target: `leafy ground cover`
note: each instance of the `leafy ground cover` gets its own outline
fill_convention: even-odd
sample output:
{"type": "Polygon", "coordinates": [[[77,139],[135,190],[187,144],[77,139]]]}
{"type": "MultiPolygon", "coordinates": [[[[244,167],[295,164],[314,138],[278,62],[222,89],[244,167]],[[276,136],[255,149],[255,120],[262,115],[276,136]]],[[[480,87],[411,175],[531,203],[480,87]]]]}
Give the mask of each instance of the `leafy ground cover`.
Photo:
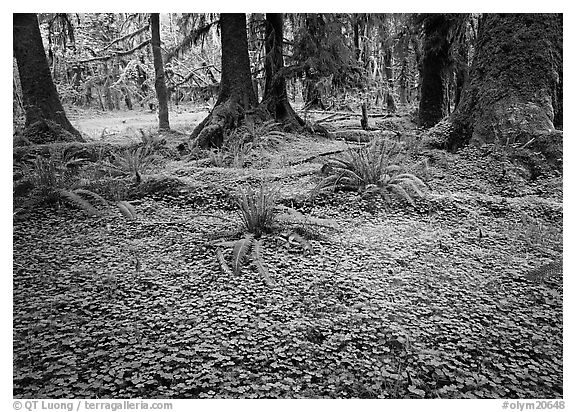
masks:
{"type": "Polygon", "coordinates": [[[323,157],[299,163],[312,155],[346,149],[349,143],[317,137],[288,138],[285,142],[243,161],[244,168],[198,164],[188,159],[167,161],[157,172],[181,183],[174,191],[131,199],[140,218],[130,221],[119,214],[90,217],[76,209],[37,208],[14,218],[14,396],[23,398],[64,397],[109,398],[319,397],[422,398],[562,398],[562,274],[554,271],[536,280],[527,275],[535,269],[562,256],[562,176],[547,173],[531,180],[499,150],[469,148],[455,154],[423,149],[412,152],[414,163],[427,160],[418,173],[428,188],[426,196],[410,204],[397,201],[386,207],[380,198],[365,193],[341,192],[322,194],[313,200],[308,196],[322,178],[323,157]],[[231,225],[218,217],[240,220],[229,195],[231,188],[265,179],[276,186],[281,196],[280,202],[313,217],[337,221],[338,231],[319,229],[319,237],[310,241],[315,253],[302,253],[301,246],[279,236],[262,235],[262,254],[275,285],[267,286],[252,262],[233,277],[222,273],[211,240],[228,232],[231,225]]]}

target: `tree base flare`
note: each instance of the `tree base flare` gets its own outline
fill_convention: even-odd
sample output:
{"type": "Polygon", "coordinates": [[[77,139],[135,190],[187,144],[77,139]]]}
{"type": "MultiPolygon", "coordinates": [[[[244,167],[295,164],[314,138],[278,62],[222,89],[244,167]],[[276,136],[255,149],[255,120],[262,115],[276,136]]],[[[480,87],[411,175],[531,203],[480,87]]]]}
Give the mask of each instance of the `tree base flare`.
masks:
{"type": "Polygon", "coordinates": [[[21,134],[16,135],[14,141],[14,146],[25,146],[31,144],[41,144],[57,142],[86,142],[80,135],[76,135],[70,132],[54,121],[46,120],[40,120],[26,127],[21,134]]]}
{"type": "Polygon", "coordinates": [[[245,116],[245,112],[237,102],[230,100],[216,106],[213,110],[194,130],[191,136],[192,143],[192,147],[197,147],[203,149],[213,147],[220,148],[224,142],[225,135],[240,125],[243,121],[245,116]]]}

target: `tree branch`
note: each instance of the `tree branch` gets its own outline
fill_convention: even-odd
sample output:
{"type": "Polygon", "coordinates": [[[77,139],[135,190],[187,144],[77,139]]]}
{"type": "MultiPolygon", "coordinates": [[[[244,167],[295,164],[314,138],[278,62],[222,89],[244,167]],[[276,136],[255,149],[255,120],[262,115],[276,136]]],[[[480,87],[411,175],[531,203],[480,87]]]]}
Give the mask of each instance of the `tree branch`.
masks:
{"type": "Polygon", "coordinates": [[[102,52],[108,49],[115,44],[125,40],[129,39],[146,31],[150,29],[148,24],[143,27],[133,32],[121,37],[116,39],[111,42],[100,51],[102,52]]]}
{"type": "Polygon", "coordinates": [[[112,59],[110,58],[116,57],[123,56],[131,54],[140,49],[146,46],[150,43],[150,39],[147,39],[133,48],[129,50],[114,52],[108,55],[103,56],[99,56],[87,59],[77,61],[77,63],[86,63],[94,61],[107,60],[112,59]]]}

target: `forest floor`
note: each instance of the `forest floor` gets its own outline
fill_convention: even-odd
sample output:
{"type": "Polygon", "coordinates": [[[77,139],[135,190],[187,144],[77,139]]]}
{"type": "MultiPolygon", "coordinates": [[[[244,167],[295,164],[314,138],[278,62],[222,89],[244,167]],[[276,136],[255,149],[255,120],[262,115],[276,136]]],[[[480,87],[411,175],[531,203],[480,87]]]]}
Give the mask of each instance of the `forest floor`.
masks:
{"type": "MultiPolygon", "coordinates": [[[[310,200],[309,194],[320,180],[325,156],[301,162],[316,154],[345,149],[353,144],[325,137],[288,135],[282,142],[232,159],[211,158],[217,165],[172,158],[143,176],[166,176],[179,181],[175,190],[131,199],[140,218],[130,221],[115,213],[93,218],[74,208],[38,208],[14,219],[14,396],[21,398],[218,398],[223,397],[312,398],[561,398],[563,394],[563,285],[561,272],[532,279],[528,272],[562,257],[562,175],[544,175],[532,180],[517,172],[503,151],[492,148],[467,148],[453,154],[438,150],[415,150],[412,161],[427,160],[420,174],[429,190],[414,206],[395,202],[386,208],[382,202],[355,192],[336,192],[310,200]],[[212,241],[231,227],[217,216],[240,220],[229,195],[235,188],[265,180],[278,191],[279,202],[314,217],[335,220],[337,230],[319,229],[322,235],[311,242],[315,253],[303,253],[298,245],[264,234],[262,254],[276,285],[267,287],[252,264],[233,277],[222,273],[212,241]]],[[[156,121],[155,114],[141,121],[126,113],[94,119],[73,118],[73,123],[95,140],[138,139],[137,129],[156,121]]],[[[389,131],[419,133],[406,116],[377,121],[375,125],[389,131]]],[[[196,112],[183,112],[183,130],[204,116],[196,112]]],[[[351,121],[331,124],[333,128],[355,127],[351,121]]],[[[171,123],[177,130],[178,116],[171,123]]]]}

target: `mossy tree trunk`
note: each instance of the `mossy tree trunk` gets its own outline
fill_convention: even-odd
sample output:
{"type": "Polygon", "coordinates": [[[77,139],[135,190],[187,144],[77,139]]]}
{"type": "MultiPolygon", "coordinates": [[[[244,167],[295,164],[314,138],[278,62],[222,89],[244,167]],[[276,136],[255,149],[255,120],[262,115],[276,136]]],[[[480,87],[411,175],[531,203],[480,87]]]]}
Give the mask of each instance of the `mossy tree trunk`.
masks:
{"type": "Polygon", "coordinates": [[[151,31],[152,33],[151,40],[155,72],[155,88],[158,101],[159,111],[159,130],[169,130],[170,128],[169,122],[168,101],[168,92],[166,86],[164,69],[161,49],[159,13],[151,13],[150,22],[151,20],[151,31]]]}
{"type": "Polygon", "coordinates": [[[387,110],[392,113],[396,112],[396,103],[394,97],[394,86],[393,63],[393,59],[392,50],[391,46],[387,46],[384,51],[384,71],[386,76],[387,86],[386,96],[387,110]]]}
{"type": "Polygon", "coordinates": [[[562,128],[562,14],[486,14],[481,19],[475,53],[467,82],[459,105],[449,119],[452,126],[446,145],[452,149],[468,143],[525,143],[534,137],[549,133],[562,128]]]}
{"type": "Polygon", "coordinates": [[[21,87],[26,119],[26,127],[30,129],[37,128],[42,131],[51,131],[51,133],[43,133],[51,140],[59,140],[57,139],[83,141],[81,134],[70,123],[65,113],[52,78],[42,41],[37,16],[32,13],[14,13],[13,18],[13,49],[17,64],[21,87]],[[66,137],[56,129],[67,131],[66,137]]]}
{"type": "Polygon", "coordinates": [[[283,51],[283,18],[282,14],[276,13],[266,13],[266,32],[265,45],[266,57],[264,65],[265,71],[265,82],[263,104],[271,115],[278,121],[291,128],[297,128],[305,125],[305,123],[296,113],[293,109],[288,99],[285,79],[280,72],[284,66],[283,51]]]}
{"type": "Polygon", "coordinates": [[[421,82],[419,112],[419,125],[426,128],[432,127],[448,114],[448,106],[445,98],[448,81],[449,55],[449,44],[448,40],[449,22],[445,15],[441,14],[431,14],[426,17],[424,21],[424,32],[423,49],[421,73],[421,82]]]}
{"type": "Polygon", "coordinates": [[[252,84],[248,47],[245,14],[234,14],[222,13],[220,19],[222,46],[222,73],[218,98],[213,111],[195,128],[190,139],[195,139],[194,145],[201,147],[221,146],[224,140],[224,136],[227,131],[240,125],[244,119],[246,112],[252,110],[256,105],[256,98],[252,84]]]}

